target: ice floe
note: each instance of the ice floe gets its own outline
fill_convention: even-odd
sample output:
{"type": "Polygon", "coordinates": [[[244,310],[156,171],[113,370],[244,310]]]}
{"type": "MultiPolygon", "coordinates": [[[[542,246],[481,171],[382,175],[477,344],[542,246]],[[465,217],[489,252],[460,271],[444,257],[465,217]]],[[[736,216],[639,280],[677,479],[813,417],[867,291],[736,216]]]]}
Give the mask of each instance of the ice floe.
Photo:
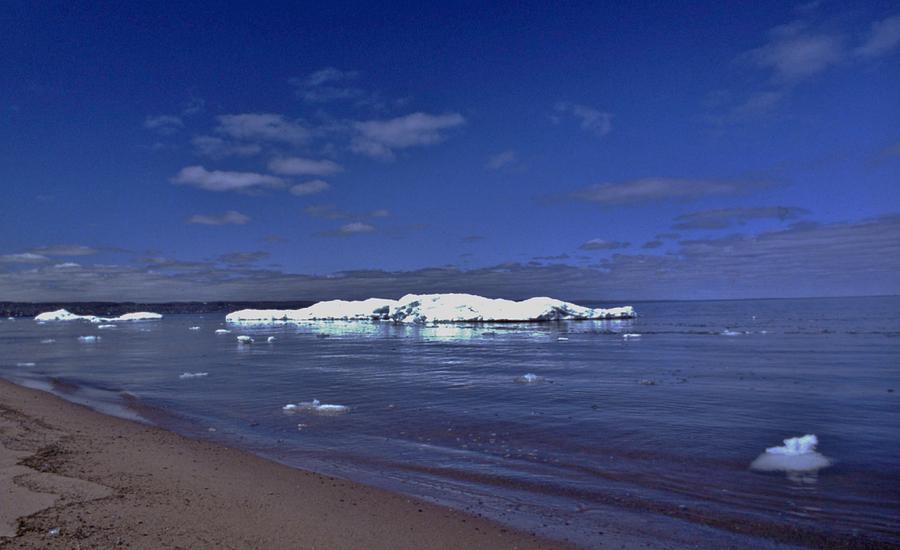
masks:
{"type": "Polygon", "coordinates": [[[42,344],[49,344],[54,343],[57,341],[55,339],[51,338],[46,338],[48,339],[43,339],[39,342],[42,344]]]}
{"type": "Polygon", "coordinates": [[[268,310],[246,309],[228,313],[226,321],[236,323],[272,323],[335,320],[350,321],[369,320],[411,323],[498,322],[525,322],[571,320],[629,319],[635,316],[634,308],[627,306],[607,309],[586,307],[546,297],[538,297],[520,301],[487,298],[469,294],[409,294],[398,300],[372,298],[361,301],[336,300],[321,302],[309,307],[295,310],[268,310]]]}
{"type": "Polygon", "coordinates": [[[18,367],[32,367],[36,366],[36,362],[19,362],[15,364],[18,367]]]}
{"type": "Polygon", "coordinates": [[[720,333],[720,334],[724,336],[739,336],[744,334],[738,331],[735,331],[728,329],[724,330],[720,333]]]}
{"type": "Polygon", "coordinates": [[[541,382],[544,378],[532,373],[528,373],[515,378],[515,382],[523,384],[532,384],[541,382]]]}
{"type": "Polygon", "coordinates": [[[194,373],[186,372],[178,376],[181,379],[187,379],[203,377],[209,376],[207,372],[198,372],[194,373]]]}
{"type": "Polygon", "coordinates": [[[302,402],[295,404],[287,404],[281,409],[286,413],[292,414],[293,413],[304,412],[322,415],[336,415],[343,414],[349,411],[348,406],[333,404],[324,404],[315,398],[312,402],[302,402]]]}
{"type": "Polygon", "coordinates": [[[273,336],[269,336],[267,339],[267,343],[274,343],[276,340],[277,339],[273,336]]]}
{"type": "Polygon", "coordinates": [[[227,334],[231,332],[230,330],[224,329],[216,329],[215,332],[215,334],[219,334],[219,335],[223,334],[227,334]]]}
{"type": "Polygon", "coordinates": [[[96,327],[99,329],[112,329],[117,327],[117,325],[113,324],[101,324],[96,327]]]}
{"type": "Polygon", "coordinates": [[[831,460],[815,450],[819,442],[817,436],[809,433],[801,437],[795,437],[782,440],[784,445],[769,448],[751,463],[751,469],[762,471],[808,472],[813,472],[831,465],[831,460]]]}
{"type": "Polygon", "coordinates": [[[77,340],[81,343],[85,343],[92,344],[97,342],[102,339],[101,338],[100,336],[88,335],[90,336],[79,336],[77,340]]]}
{"type": "Polygon", "coordinates": [[[192,326],[188,328],[188,330],[193,331],[198,331],[200,330],[200,326],[192,326]]]}
{"type": "Polygon", "coordinates": [[[236,337],[236,338],[239,344],[251,344],[255,341],[252,337],[244,335],[240,335],[236,337]]]}
{"type": "Polygon", "coordinates": [[[638,333],[626,333],[622,334],[622,336],[625,340],[641,338],[642,335],[638,333]]]}
{"type": "Polygon", "coordinates": [[[35,316],[34,320],[39,322],[56,321],[71,321],[82,320],[97,324],[101,323],[120,322],[137,321],[158,320],[162,318],[160,314],[148,312],[139,312],[129,313],[116,317],[102,317],[90,315],[80,315],[74,314],[65,309],[61,309],[43,313],[35,316]]]}

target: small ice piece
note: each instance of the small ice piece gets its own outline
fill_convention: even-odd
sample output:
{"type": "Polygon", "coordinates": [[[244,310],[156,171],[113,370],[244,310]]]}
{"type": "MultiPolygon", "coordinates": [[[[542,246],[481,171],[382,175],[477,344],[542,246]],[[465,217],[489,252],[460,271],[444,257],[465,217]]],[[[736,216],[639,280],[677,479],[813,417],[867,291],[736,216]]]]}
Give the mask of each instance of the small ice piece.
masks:
{"type": "Polygon", "coordinates": [[[56,341],[56,340],[51,338],[47,338],[40,341],[41,344],[48,344],[55,343],[56,341]]]}
{"type": "Polygon", "coordinates": [[[99,336],[90,335],[88,336],[79,336],[77,340],[81,343],[92,344],[97,342],[102,338],[99,336]]]}
{"type": "Polygon", "coordinates": [[[831,460],[815,450],[819,442],[815,434],[808,434],[803,436],[784,439],[784,445],[769,448],[751,463],[750,468],[759,471],[809,472],[813,472],[831,465],[831,460]]]}
{"type": "Polygon", "coordinates": [[[527,384],[531,384],[539,382],[542,380],[542,377],[532,373],[528,373],[514,379],[518,383],[527,384]]]}
{"type": "Polygon", "coordinates": [[[626,333],[622,334],[622,337],[627,340],[629,339],[640,338],[642,335],[638,333],[626,333]]]}
{"type": "Polygon", "coordinates": [[[570,339],[567,337],[559,337],[558,336],[557,341],[567,341],[570,339]]]}
{"type": "Polygon", "coordinates": [[[267,343],[274,343],[276,340],[277,339],[273,336],[269,336],[267,339],[267,343]]]}
{"type": "Polygon", "coordinates": [[[99,329],[110,329],[115,328],[118,326],[114,324],[101,324],[96,327],[99,329]]]}
{"type": "Polygon", "coordinates": [[[16,363],[17,368],[18,367],[32,367],[36,366],[36,363],[32,362],[20,362],[16,363]]]}
{"type": "Polygon", "coordinates": [[[215,334],[219,334],[219,335],[223,334],[227,334],[231,332],[230,330],[224,329],[216,329],[215,332],[215,334]]]}
{"type": "Polygon", "coordinates": [[[194,373],[186,372],[179,376],[180,379],[188,379],[193,378],[204,377],[208,376],[208,372],[198,372],[194,373]]]}
{"type": "Polygon", "coordinates": [[[735,331],[729,329],[725,329],[725,330],[721,332],[721,335],[726,336],[738,336],[742,334],[741,332],[735,331]]]}
{"type": "Polygon", "coordinates": [[[345,413],[349,411],[348,406],[333,404],[322,404],[319,400],[315,399],[309,402],[301,402],[297,404],[288,404],[284,406],[282,410],[287,413],[306,412],[322,415],[336,415],[345,413]]]}
{"type": "Polygon", "coordinates": [[[188,330],[195,331],[201,330],[199,326],[192,326],[188,328],[188,330]]]}
{"type": "Polygon", "coordinates": [[[239,344],[252,344],[255,340],[249,336],[245,335],[241,335],[236,337],[239,344]]]}

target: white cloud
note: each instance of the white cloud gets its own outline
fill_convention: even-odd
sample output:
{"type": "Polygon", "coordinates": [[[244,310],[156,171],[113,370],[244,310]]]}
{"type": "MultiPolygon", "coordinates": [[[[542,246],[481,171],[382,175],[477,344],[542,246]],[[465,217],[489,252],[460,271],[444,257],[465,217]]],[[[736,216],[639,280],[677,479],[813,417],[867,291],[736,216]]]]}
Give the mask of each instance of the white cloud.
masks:
{"type": "Polygon", "coordinates": [[[196,155],[217,159],[233,156],[240,157],[246,157],[253,156],[261,152],[262,148],[259,144],[253,143],[239,143],[231,142],[215,136],[202,135],[193,137],[191,141],[196,155]]]}
{"type": "Polygon", "coordinates": [[[49,258],[43,255],[28,252],[23,253],[0,255],[0,263],[22,263],[26,264],[41,263],[49,261],[49,258]]]}
{"type": "Polygon", "coordinates": [[[587,241],[580,246],[579,249],[588,251],[620,249],[628,247],[630,243],[624,242],[612,241],[596,238],[587,241]]]}
{"type": "Polygon", "coordinates": [[[51,246],[44,246],[31,249],[29,252],[45,256],[61,256],[65,257],[70,256],[81,256],[94,255],[100,252],[96,249],[91,247],[80,245],[55,245],[51,246]]]}
{"type": "Polygon", "coordinates": [[[886,54],[900,43],[900,15],[896,15],[874,23],[872,25],[868,36],[862,45],[856,49],[857,55],[871,58],[886,54]]]}
{"type": "Polygon", "coordinates": [[[377,218],[382,218],[389,217],[390,215],[390,211],[386,209],[379,209],[371,212],[369,213],[370,217],[377,218]]]}
{"type": "Polygon", "coordinates": [[[291,193],[298,196],[305,196],[320,193],[328,190],[331,186],[326,181],[317,179],[295,185],[290,188],[291,193]]]}
{"type": "Polygon", "coordinates": [[[255,141],[264,141],[299,145],[304,143],[310,138],[310,131],[297,121],[289,121],[279,114],[259,113],[247,113],[232,115],[223,115],[216,117],[219,123],[216,132],[238,140],[255,141]]]}
{"type": "Polygon", "coordinates": [[[157,116],[147,116],[144,122],[144,127],[163,135],[170,135],[176,133],[185,125],[180,117],[171,115],[159,115],[157,116]]]}
{"type": "Polygon", "coordinates": [[[488,169],[498,170],[504,167],[514,164],[518,161],[518,156],[516,152],[512,150],[507,150],[490,156],[486,165],[488,169]]]}
{"type": "Polygon", "coordinates": [[[231,191],[250,190],[261,187],[281,187],[284,183],[282,179],[273,176],[251,172],[209,171],[202,166],[189,166],[182,169],[171,181],[176,184],[190,185],[202,189],[212,191],[231,191]]]}
{"type": "Polygon", "coordinates": [[[764,45],[745,54],[746,58],[762,68],[770,69],[774,72],[776,79],[782,82],[792,82],[815,75],[840,62],[844,58],[843,41],[840,35],[821,32],[810,31],[803,22],[796,22],[774,28],[770,33],[769,41],[764,45]]]}
{"type": "Polygon", "coordinates": [[[301,175],[320,176],[325,176],[340,172],[344,169],[339,164],[333,161],[325,159],[320,160],[296,157],[282,157],[271,160],[268,165],[269,170],[277,174],[297,176],[301,175]]]}
{"type": "Polygon", "coordinates": [[[359,88],[349,85],[349,83],[357,79],[360,74],[356,71],[344,71],[330,66],[312,73],[305,78],[294,78],[289,81],[296,89],[297,96],[307,102],[320,103],[338,100],[353,99],[363,96],[364,92],[359,88]]]}
{"type": "Polygon", "coordinates": [[[351,144],[351,148],[354,152],[382,160],[393,160],[394,150],[440,143],[445,139],[444,131],[463,125],[466,121],[464,117],[457,113],[437,115],[418,112],[392,119],[357,122],[355,126],[357,133],[351,144]]]}
{"type": "Polygon", "coordinates": [[[746,182],[730,180],[703,180],[664,178],[655,177],[632,180],[618,183],[605,183],[592,185],[572,193],[571,198],[601,204],[630,204],[675,199],[690,199],[711,196],[738,194],[751,189],[766,186],[766,182],[746,182]]]}
{"type": "Polygon", "coordinates": [[[221,226],[219,225],[244,225],[250,221],[250,217],[232,210],[218,216],[197,214],[190,217],[186,223],[196,224],[221,226]]]}
{"type": "Polygon", "coordinates": [[[598,136],[602,137],[610,133],[612,129],[612,114],[588,106],[566,102],[558,102],[554,107],[556,112],[574,117],[578,121],[581,128],[598,136]]]}
{"type": "Polygon", "coordinates": [[[356,234],[369,233],[375,231],[375,227],[369,224],[361,222],[353,222],[344,225],[339,228],[338,233],[345,235],[351,235],[356,234]]]}

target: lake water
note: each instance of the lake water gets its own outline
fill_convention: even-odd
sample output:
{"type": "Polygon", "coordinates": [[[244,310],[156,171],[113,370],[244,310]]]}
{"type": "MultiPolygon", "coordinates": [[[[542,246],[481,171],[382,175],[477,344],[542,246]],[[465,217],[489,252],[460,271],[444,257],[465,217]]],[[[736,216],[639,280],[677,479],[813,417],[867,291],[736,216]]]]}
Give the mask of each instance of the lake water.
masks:
{"type": "Polygon", "coordinates": [[[82,322],[40,324],[24,319],[0,321],[0,375],[112,413],[156,423],[186,434],[245,448],[288,464],[357,480],[480,513],[515,526],[596,548],[609,538],[628,541],[632,534],[657,546],[776,547],[798,544],[859,546],[900,544],[900,297],[886,298],[635,303],[639,318],[629,321],[481,325],[399,326],[386,323],[316,323],[246,328],[225,325],[224,315],[169,315],[159,322],[121,323],[107,330],[82,322]],[[809,473],[757,472],[748,467],[758,455],[784,438],[815,433],[833,466],[809,473]],[[315,400],[349,407],[347,414],[284,413],[283,405],[315,400]],[[237,335],[252,335],[254,345],[238,345],[237,335]],[[97,343],[81,343],[78,336],[100,335],[97,343]],[[539,378],[528,384],[517,379],[529,372],[539,378]],[[184,372],[207,376],[181,378],[184,372]]]}

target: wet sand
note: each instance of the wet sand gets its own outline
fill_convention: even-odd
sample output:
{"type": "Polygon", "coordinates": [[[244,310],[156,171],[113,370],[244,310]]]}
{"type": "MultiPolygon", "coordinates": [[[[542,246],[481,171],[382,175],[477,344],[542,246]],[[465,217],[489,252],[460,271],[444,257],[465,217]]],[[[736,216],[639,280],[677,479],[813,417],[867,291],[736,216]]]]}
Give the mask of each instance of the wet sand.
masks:
{"type": "Polygon", "coordinates": [[[468,514],[355,483],[287,467],[238,450],[186,438],[161,429],[104,415],[43,392],[0,381],[0,548],[107,548],[115,546],[134,548],[430,548],[566,548],[567,544],[516,531],[468,514]]]}

